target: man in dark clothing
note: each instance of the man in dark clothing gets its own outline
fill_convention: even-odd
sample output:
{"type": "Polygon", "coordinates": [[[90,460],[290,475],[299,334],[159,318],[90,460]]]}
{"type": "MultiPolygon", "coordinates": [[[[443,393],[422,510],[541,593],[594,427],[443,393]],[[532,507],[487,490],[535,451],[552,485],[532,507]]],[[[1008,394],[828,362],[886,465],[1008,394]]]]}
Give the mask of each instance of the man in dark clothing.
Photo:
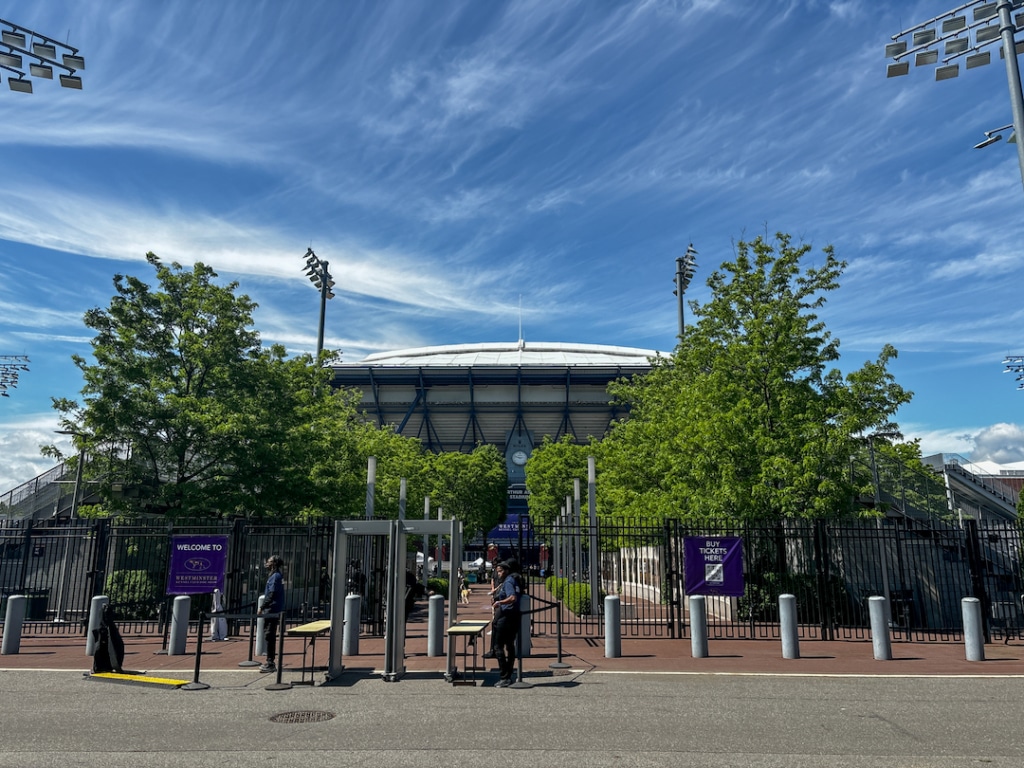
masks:
{"type": "Polygon", "coordinates": [[[266,647],[266,663],[260,667],[260,672],[268,673],[276,671],[277,636],[279,624],[279,615],[284,611],[285,603],[285,596],[281,569],[284,563],[283,558],[275,554],[267,558],[265,565],[269,574],[264,593],[264,601],[259,613],[264,615],[264,636],[266,647]]]}
{"type": "Polygon", "coordinates": [[[519,605],[520,588],[507,563],[503,562],[497,564],[495,569],[498,577],[498,585],[494,602],[496,612],[492,627],[492,634],[500,676],[495,687],[507,687],[511,685],[516,658],[516,641],[521,621],[519,605]]]}

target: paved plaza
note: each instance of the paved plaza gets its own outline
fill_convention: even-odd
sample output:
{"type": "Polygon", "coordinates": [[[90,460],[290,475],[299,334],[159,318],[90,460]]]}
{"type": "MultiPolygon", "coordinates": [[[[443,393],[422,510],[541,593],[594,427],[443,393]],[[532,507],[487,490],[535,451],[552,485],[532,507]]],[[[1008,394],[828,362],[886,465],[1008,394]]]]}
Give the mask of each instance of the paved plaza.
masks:
{"type": "MultiPolygon", "coordinates": [[[[887,767],[1020,766],[1024,755],[1024,641],[987,645],[985,662],[968,662],[958,643],[893,643],[893,660],[875,661],[870,642],[802,642],[800,659],[783,659],[778,641],[710,640],[708,658],[692,659],[689,639],[623,637],[621,657],[606,659],[602,640],[566,639],[561,649],[565,668],[552,669],[559,652],[554,638],[533,638],[533,655],[523,663],[525,688],[495,689],[496,664],[480,661],[481,686],[453,686],[444,681],[445,658],[427,656],[425,636],[410,626],[404,675],[396,682],[382,681],[383,642],[364,638],[358,656],[346,657],[343,676],[327,684],[321,671],[312,673],[316,684],[269,691],[275,677],[246,666],[250,645],[245,638],[203,644],[199,680],[210,688],[198,690],[165,689],[97,681],[82,675],[90,666],[83,636],[38,634],[24,638],[18,654],[0,656],[0,692],[4,705],[0,719],[0,767],[62,766],[149,767],[234,766],[487,766],[588,766],[887,767]]],[[[185,656],[166,656],[159,639],[126,637],[125,668],[185,680],[195,679],[195,636],[190,636],[185,656]]],[[[302,678],[303,640],[287,639],[282,679],[289,683],[302,678]]],[[[327,661],[327,639],[317,644],[317,667],[327,661]]]]}

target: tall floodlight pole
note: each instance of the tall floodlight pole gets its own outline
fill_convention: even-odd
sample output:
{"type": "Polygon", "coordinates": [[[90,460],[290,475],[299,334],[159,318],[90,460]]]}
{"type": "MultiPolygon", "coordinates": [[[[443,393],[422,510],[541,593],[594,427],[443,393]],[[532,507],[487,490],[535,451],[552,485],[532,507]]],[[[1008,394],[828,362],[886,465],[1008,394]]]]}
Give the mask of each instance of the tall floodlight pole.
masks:
{"type": "Polygon", "coordinates": [[[9,398],[8,389],[13,389],[17,386],[20,372],[28,372],[29,357],[25,355],[0,355],[0,396],[9,398]]]}
{"type": "Polygon", "coordinates": [[[320,308],[317,347],[317,355],[318,359],[323,349],[326,302],[335,296],[330,290],[335,284],[329,271],[327,261],[319,259],[310,247],[305,254],[306,262],[306,274],[315,287],[320,291],[320,308]]]}
{"type": "Polygon", "coordinates": [[[675,286],[674,294],[678,300],[678,318],[679,336],[682,337],[684,333],[684,294],[695,272],[697,252],[691,243],[688,247],[685,254],[676,258],[677,269],[675,277],[675,286]]]}
{"type": "Polygon", "coordinates": [[[1017,389],[1024,390],[1024,356],[1016,355],[1011,355],[1004,358],[1003,365],[1006,366],[1003,373],[1015,373],[1018,384],[1017,389]]]}
{"type": "Polygon", "coordinates": [[[14,92],[33,93],[33,81],[27,75],[40,79],[52,80],[55,67],[63,71],[58,77],[62,87],[78,90],[82,90],[82,78],[75,73],[85,68],[85,62],[78,49],[50,37],[0,18],[0,69],[6,70],[9,87],[14,92]],[[28,74],[23,70],[28,61],[28,74]]]}
{"type": "MultiPolygon", "coordinates": [[[[937,64],[942,46],[942,65],[935,69],[936,82],[959,77],[959,62],[950,63],[965,56],[965,68],[969,70],[991,63],[991,50],[983,50],[1001,41],[1000,55],[1005,59],[1014,134],[1007,140],[1016,144],[1022,181],[1024,185],[1024,100],[1017,54],[1024,49],[1024,42],[1016,43],[1016,32],[1024,28],[1024,13],[1012,14],[1012,10],[1024,7],[1024,0],[971,0],[954,9],[892,36],[893,42],[885,46],[885,54],[895,62],[887,66],[887,78],[909,74],[911,55],[916,67],[937,64]]],[[[999,140],[991,138],[998,130],[985,132],[987,140],[975,146],[981,148],[999,140]]]]}

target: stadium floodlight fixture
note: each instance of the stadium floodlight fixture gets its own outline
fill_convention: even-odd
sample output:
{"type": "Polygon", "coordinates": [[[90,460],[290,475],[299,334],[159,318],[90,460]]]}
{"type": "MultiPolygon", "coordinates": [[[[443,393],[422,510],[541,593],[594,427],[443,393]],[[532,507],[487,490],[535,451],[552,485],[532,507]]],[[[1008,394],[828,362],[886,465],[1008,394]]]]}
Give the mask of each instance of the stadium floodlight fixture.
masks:
{"type": "MultiPolygon", "coordinates": [[[[1024,134],[1024,94],[1022,90],[1018,54],[1024,51],[1024,41],[1017,42],[1017,32],[1024,30],[1024,12],[1012,13],[1024,8],[1024,0],[969,0],[956,8],[895,34],[885,48],[885,56],[893,61],[887,67],[887,78],[909,75],[910,69],[910,55],[914,57],[915,67],[942,63],[935,70],[936,82],[959,77],[960,67],[954,60],[965,57],[965,69],[970,70],[990,64],[992,51],[981,50],[1001,41],[1000,53],[1005,62],[1010,95],[1013,133],[1010,140],[1016,144],[1022,183],[1024,185],[1024,142],[1016,142],[1016,136],[1024,134]],[[938,56],[940,45],[944,51],[943,57],[938,56]]],[[[994,132],[986,132],[986,141],[979,143],[976,148],[987,146],[1000,139],[991,140],[994,132]]]]}
{"type": "MultiPolygon", "coordinates": [[[[986,139],[975,145],[975,149],[981,149],[998,142],[1002,140],[1002,133],[1013,128],[1012,123],[1004,126],[984,132],[986,139]]],[[[1012,132],[1010,136],[1007,140],[1007,143],[1016,143],[1016,133],[1012,132]]]]}
{"type": "Polygon", "coordinates": [[[690,242],[684,255],[676,258],[677,271],[675,277],[675,289],[673,293],[677,297],[678,305],[678,313],[679,335],[681,339],[685,331],[684,318],[684,294],[695,273],[697,252],[690,242]]]}
{"type": "Polygon", "coordinates": [[[308,278],[319,291],[321,299],[318,331],[317,354],[318,360],[323,350],[326,302],[336,295],[330,290],[335,284],[329,271],[329,263],[317,257],[310,246],[304,256],[306,263],[305,273],[308,278]]]}
{"type": "Polygon", "coordinates": [[[0,396],[5,397],[10,397],[7,389],[14,389],[18,383],[20,372],[26,372],[30,369],[27,364],[30,362],[27,355],[0,355],[0,396]]]}
{"type": "MultiPolygon", "coordinates": [[[[1003,372],[1006,373],[1013,373],[1017,374],[1016,380],[1020,382],[1024,381],[1024,355],[1009,355],[1004,359],[1003,363],[1006,367],[1003,372]]],[[[1024,383],[1019,383],[1017,389],[1024,390],[1024,383]]]]}
{"type": "Polygon", "coordinates": [[[0,52],[0,67],[17,70],[18,79],[8,78],[10,89],[32,94],[32,81],[26,78],[26,73],[21,70],[27,57],[30,76],[42,79],[53,80],[53,70],[55,66],[66,71],[58,77],[62,87],[82,91],[82,78],[75,73],[85,68],[85,60],[78,49],[42,34],[4,19],[0,19],[0,43],[8,49],[0,52]],[[61,55],[58,61],[58,49],[61,55]]]}

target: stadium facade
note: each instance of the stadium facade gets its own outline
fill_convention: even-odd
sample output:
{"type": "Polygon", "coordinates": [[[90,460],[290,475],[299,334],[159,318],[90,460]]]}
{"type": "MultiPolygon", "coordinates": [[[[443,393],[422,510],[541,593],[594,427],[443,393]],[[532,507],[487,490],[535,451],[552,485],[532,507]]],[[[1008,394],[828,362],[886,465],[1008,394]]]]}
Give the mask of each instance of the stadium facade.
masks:
{"type": "Polygon", "coordinates": [[[373,354],[356,363],[335,364],[333,385],[361,389],[363,414],[379,425],[393,425],[400,434],[417,437],[429,451],[470,451],[480,444],[492,444],[504,453],[509,480],[509,514],[526,514],[525,463],[534,447],[546,436],[556,440],[570,434],[576,443],[604,435],[612,422],[628,415],[626,409],[613,403],[607,391],[609,383],[649,371],[657,351],[606,345],[530,342],[508,342],[425,347],[373,354]]]}

